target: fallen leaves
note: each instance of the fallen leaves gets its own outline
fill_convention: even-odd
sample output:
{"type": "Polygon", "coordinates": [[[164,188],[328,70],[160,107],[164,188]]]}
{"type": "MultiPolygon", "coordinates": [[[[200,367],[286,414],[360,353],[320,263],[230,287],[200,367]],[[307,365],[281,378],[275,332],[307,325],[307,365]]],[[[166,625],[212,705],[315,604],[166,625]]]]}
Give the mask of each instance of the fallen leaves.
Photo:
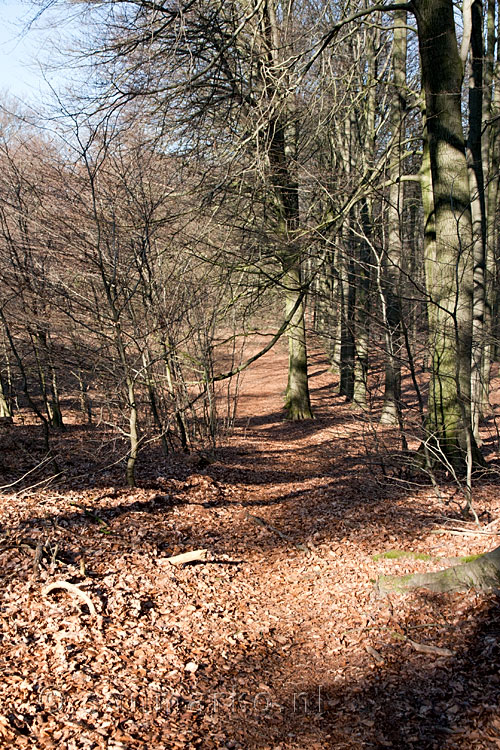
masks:
{"type": "MultiPolygon", "coordinates": [[[[454,535],[458,522],[443,526],[443,506],[425,487],[408,491],[382,484],[364,461],[365,424],[334,393],[331,373],[325,372],[312,380],[317,417],[314,423],[290,424],[281,419],[280,385],[274,373],[285,372],[286,353],[275,351],[246,374],[240,428],[202,473],[198,460],[158,457],[136,491],[119,487],[119,476],[109,476],[101,487],[74,486],[13,498],[5,495],[0,504],[2,587],[0,591],[0,746],[78,750],[186,750],[192,748],[249,750],[358,749],[374,747],[489,750],[500,737],[498,711],[500,646],[499,609],[495,596],[468,594],[437,596],[418,592],[408,597],[373,598],[373,580],[380,575],[429,571],[440,558],[483,552],[492,541],[487,535],[454,535]],[[380,554],[389,549],[406,551],[392,560],[380,554]],[[263,394],[261,374],[270,388],[263,394]],[[255,407],[262,416],[253,423],[255,407]],[[439,539],[431,533],[439,525],[439,539]]],[[[475,502],[491,511],[490,532],[500,514],[497,487],[478,486],[475,502]]]]}

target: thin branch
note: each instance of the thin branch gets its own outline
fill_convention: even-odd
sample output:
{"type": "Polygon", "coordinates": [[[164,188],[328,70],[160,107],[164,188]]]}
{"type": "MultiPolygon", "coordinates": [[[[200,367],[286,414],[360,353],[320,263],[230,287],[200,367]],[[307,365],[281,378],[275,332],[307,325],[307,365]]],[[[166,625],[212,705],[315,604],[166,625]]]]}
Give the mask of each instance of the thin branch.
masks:
{"type": "Polygon", "coordinates": [[[338,32],[346,25],[354,21],[364,17],[374,12],[384,12],[405,10],[413,13],[413,6],[409,3],[396,3],[394,4],[379,4],[356,12],[335,24],[327,34],[321,40],[319,48],[305,67],[302,73],[302,78],[308,72],[314,63],[327,47],[333,40],[338,32]]]}

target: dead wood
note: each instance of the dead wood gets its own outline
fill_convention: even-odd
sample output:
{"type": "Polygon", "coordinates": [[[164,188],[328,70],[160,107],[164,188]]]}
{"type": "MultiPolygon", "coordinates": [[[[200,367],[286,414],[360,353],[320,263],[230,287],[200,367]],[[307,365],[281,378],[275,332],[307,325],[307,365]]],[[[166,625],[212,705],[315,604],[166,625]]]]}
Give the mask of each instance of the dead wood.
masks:
{"type": "Polygon", "coordinates": [[[63,589],[79,597],[88,607],[91,615],[97,615],[96,609],[92,601],[88,595],[76,586],[66,581],[61,580],[49,584],[42,589],[42,593],[45,597],[51,592],[55,590],[63,589]]]}
{"type": "Polygon", "coordinates": [[[163,558],[157,562],[167,562],[173,565],[180,565],[191,562],[196,561],[204,561],[206,560],[208,549],[199,549],[197,550],[191,551],[167,558],[163,558]]]}

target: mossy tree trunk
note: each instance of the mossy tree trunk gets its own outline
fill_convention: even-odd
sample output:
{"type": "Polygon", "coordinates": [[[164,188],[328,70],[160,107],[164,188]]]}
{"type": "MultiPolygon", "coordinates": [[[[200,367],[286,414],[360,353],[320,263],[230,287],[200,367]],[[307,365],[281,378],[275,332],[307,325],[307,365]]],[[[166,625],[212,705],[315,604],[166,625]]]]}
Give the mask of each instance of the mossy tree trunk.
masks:
{"type": "Polygon", "coordinates": [[[268,154],[272,185],[274,193],[278,233],[282,246],[278,251],[283,270],[283,285],[285,292],[285,310],[287,317],[297,304],[297,308],[291,319],[287,331],[289,350],[288,382],[285,397],[285,407],[290,420],[299,420],[311,418],[312,414],[308,384],[305,318],[305,301],[298,298],[303,294],[302,273],[302,251],[297,237],[300,219],[299,208],[299,187],[296,174],[297,155],[296,150],[296,125],[293,113],[292,95],[286,84],[286,75],[278,85],[275,75],[277,70],[282,70],[282,56],[285,52],[282,48],[274,0],[266,0],[262,8],[261,27],[263,54],[262,81],[264,96],[268,98],[270,114],[266,129],[264,145],[268,154]]]}
{"type": "Polygon", "coordinates": [[[472,230],[469,186],[461,108],[463,69],[457,46],[452,0],[415,0],[412,4],[417,20],[422,71],[422,81],[426,103],[426,120],[434,205],[432,220],[436,233],[434,258],[426,258],[427,279],[430,310],[429,315],[430,343],[432,354],[432,366],[427,421],[427,431],[435,453],[456,466],[465,466],[467,455],[477,461],[481,459],[471,431],[471,362],[473,275],[472,230]]]}
{"type": "Polygon", "coordinates": [[[500,546],[490,552],[479,556],[471,561],[456,565],[437,572],[404,576],[381,576],[377,583],[377,590],[383,594],[391,592],[403,592],[418,588],[424,588],[436,592],[446,592],[471,589],[486,590],[500,587],[500,546]]]}

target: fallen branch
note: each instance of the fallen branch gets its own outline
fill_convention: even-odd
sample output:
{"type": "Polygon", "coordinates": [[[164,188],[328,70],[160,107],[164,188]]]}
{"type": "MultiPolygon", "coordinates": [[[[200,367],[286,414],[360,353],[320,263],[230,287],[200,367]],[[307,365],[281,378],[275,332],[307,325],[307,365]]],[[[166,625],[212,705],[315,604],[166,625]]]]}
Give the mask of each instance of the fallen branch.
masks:
{"type": "Polygon", "coordinates": [[[79,597],[87,605],[91,615],[97,615],[96,609],[92,601],[89,596],[75,585],[62,580],[49,584],[42,589],[42,595],[46,596],[51,592],[55,590],[63,589],[79,597]]]}
{"type": "Polygon", "coordinates": [[[48,455],[43,458],[41,462],[21,476],[21,477],[11,483],[0,486],[0,490],[8,489],[20,483],[28,476],[52,461],[52,456],[48,455]]]}
{"type": "Polygon", "coordinates": [[[168,562],[174,565],[179,565],[195,561],[204,561],[206,560],[208,549],[199,549],[193,551],[184,553],[174,556],[167,558],[163,558],[157,562],[168,562]]]}
{"type": "MultiPolygon", "coordinates": [[[[394,630],[389,629],[394,638],[407,642],[414,650],[420,653],[431,654],[447,657],[455,656],[455,653],[449,649],[444,647],[440,647],[428,644],[423,644],[413,640],[406,635],[394,630]]],[[[412,627],[419,627],[417,626],[409,626],[412,627]]]]}
{"type": "Polygon", "coordinates": [[[370,654],[377,664],[382,665],[386,662],[385,661],[381,654],[372,647],[369,645],[365,645],[365,650],[366,650],[368,654],[370,654]]]}
{"type": "Polygon", "coordinates": [[[414,641],[406,636],[405,638],[406,642],[410,644],[414,650],[420,653],[431,654],[442,656],[454,656],[454,652],[449,649],[426,644],[422,644],[414,641]]]}
{"type": "Polygon", "coordinates": [[[465,529],[453,528],[442,527],[437,529],[433,529],[429,532],[432,534],[443,534],[447,533],[453,535],[457,535],[464,536],[462,535],[473,536],[499,536],[500,533],[496,532],[480,530],[465,529]]]}

